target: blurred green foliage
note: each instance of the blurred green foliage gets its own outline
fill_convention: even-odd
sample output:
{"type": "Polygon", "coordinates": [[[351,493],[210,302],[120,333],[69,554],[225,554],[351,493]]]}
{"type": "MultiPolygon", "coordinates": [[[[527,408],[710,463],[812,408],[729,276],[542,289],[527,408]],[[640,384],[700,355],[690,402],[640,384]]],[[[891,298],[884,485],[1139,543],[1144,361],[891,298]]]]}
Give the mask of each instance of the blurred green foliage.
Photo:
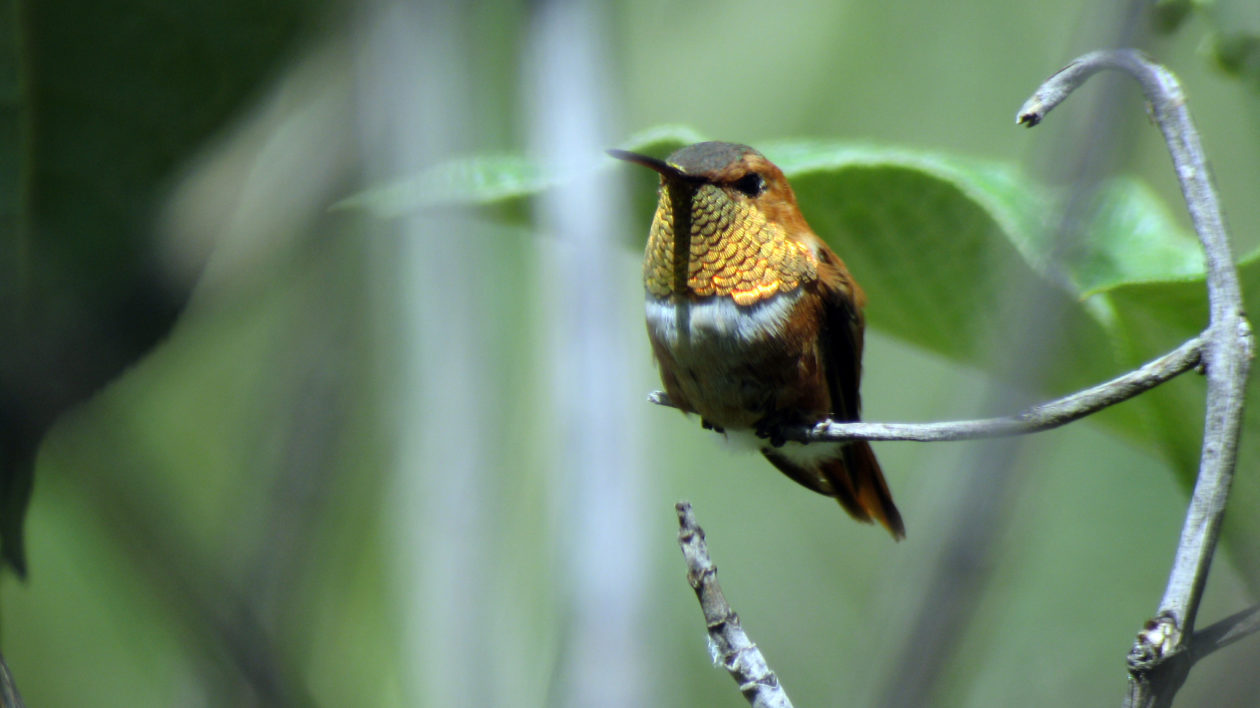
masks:
{"type": "Polygon", "coordinates": [[[0,215],[0,371],[0,539],[7,567],[23,572],[21,529],[35,447],[60,414],[89,397],[153,347],[170,328],[194,284],[160,271],[152,224],[173,180],[191,156],[274,75],[321,3],[303,0],[268,3],[183,2],[164,9],[137,2],[102,3],[61,0],[34,2],[5,1],[0,73],[0,215]]]}

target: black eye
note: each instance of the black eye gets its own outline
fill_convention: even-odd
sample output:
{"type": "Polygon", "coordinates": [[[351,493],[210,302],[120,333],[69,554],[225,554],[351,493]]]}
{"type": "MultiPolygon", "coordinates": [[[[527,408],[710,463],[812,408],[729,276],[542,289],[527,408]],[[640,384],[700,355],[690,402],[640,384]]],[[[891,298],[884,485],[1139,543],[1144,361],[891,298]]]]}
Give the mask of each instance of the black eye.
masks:
{"type": "Polygon", "coordinates": [[[751,197],[759,196],[765,189],[765,182],[761,175],[755,172],[751,172],[732,183],[734,187],[741,192],[751,197]]]}

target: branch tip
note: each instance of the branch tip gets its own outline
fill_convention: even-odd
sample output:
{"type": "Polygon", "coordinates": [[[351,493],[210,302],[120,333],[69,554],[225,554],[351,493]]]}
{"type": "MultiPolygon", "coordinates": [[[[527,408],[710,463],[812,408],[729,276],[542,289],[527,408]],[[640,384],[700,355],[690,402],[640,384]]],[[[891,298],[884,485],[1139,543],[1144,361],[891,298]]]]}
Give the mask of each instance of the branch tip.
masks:
{"type": "Polygon", "coordinates": [[[679,542],[687,567],[687,578],[700,604],[709,638],[710,652],[715,662],[720,663],[729,672],[750,705],[768,708],[791,708],[791,703],[777,677],[769,667],[760,651],[743,630],[737,615],[727,602],[716,576],[717,570],[709,556],[703,530],[697,523],[690,503],[681,500],[675,506],[679,522],[679,542]]]}
{"type": "Polygon", "coordinates": [[[1041,123],[1044,115],[1040,110],[1033,110],[1029,109],[1027,103],[1018,113],[1016,119],[1016,125],[1022,125],[1029,128],[1034,127],[1041,123]]]}

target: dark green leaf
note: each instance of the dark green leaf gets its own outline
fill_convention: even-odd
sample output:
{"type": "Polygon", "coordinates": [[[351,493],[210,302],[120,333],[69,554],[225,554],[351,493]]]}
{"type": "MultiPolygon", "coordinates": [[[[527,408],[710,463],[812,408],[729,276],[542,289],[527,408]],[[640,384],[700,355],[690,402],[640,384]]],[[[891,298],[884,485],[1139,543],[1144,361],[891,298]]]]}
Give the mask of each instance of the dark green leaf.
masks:
{"type": "Polygon", "coordinates": [[[156,207],[183,163],[244,104],[292,47],[304,23],[323,5],[319,0],[284,0],[262,3],[239,0],[193,0],[178,3],[77,0],[0,1],[0,213],[0,376],[0,534],[5,562],[20,571],[23,563],[19,533],[34,451],[43,433],[63,410],[92,394],[156,343],[170,327],[188,296],[193,283],[176,283],[161,271],[151,244],[156,207]]]}

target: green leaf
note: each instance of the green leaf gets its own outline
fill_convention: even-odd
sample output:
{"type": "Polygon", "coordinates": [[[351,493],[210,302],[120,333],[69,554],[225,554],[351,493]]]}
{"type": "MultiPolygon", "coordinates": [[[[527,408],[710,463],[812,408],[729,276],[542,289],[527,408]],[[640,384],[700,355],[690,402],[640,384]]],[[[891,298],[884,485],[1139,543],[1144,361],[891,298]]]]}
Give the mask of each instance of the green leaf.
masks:
{"type": "MultiPolygon", "coordinates": [[[[868,294],[868,325],[963,364],[1007,377],[1050,397],[1098,383],[1168,351],[1207,326],[1203,257],[1197,242],[1143,183],[1121,177],[1102,183],[1083,208],[1065,209],[1070,194],[1033,183],[1013,166],[924,151],[796,139],[757,146],[789,176],[808,222],[845,260],[868,294]],[[1031,297],[1046,321],[1021,323],[1009,313],[1031,297]],[[1026,352],[1011,369],[1011,352],[1026,352]]],[[[529,214],[522,204],[541,190],[564,185],[564,178],[513,157],[499,162],[478,158],[436,168],[418,180],[445,181],[442,190],[429,190],[425,198],[392,199],[384,210],[378,195],[404,196],[398,185],[385,185],[345,203],[390,216],[435,205],[434,193],[450,195],[449,203],[490,207],[524,224],[529,214]],[[482,185],[497,184],[496,171],[513,189],[489,190],[482,185]]],[[[1204,385],[1189,375],[1101,414],[1095,419],[1170,462],[1187,489],[1195,476],[1200,449],[1204,385]]],[[[701,138],[685,128],[665,127],[630,139],[623,148],[661,156],[701,138]]],[[[646,172],[634,180],[634,202],[646,236],[657,180],[646,172]]],[[[1238,513],[1230,519],[1235,551],[1247,545],[1235,539],[1260,537],[1260,520],[1238,513]]],[[[1236,484],[1237,505],[1260,504],[1260,485],[1246,477],[1236,484]]],[[[1249,550],[1238,555],[1253,581],[1260,580],[1260,553],[1249,550]]],[[[1250,292],[1260,291],[1260,264],[1251,258],[1242,269],[1250,292]]],[[[1260,415],[1249,415],[1244,441],[1260,439],[1260,415]]],[[[1253,459],[1255,443],[1246,443],[1243,459],[1253,459]]]]}
{"type": "Polygon", "coordinates": [[[494,156],[480,156],[442,165],[411,178],[380,186],[342,200],[333,205],[333,210],[363,210],[381,218],[396,218],[423,208],[439,206],[508,203],[527,197],[554,185],[558,179],[525,157],[505,154],[494,156]]]}
{"type": "MultiPolygon", "coordinates": [[[[332,207],[336,210],[361,211],[379,218],[392,219],[431,207],[468,206],[497,207],[502,209],[500,215],[510,220],[526,220],[529,212],[522,208],[524,201],[544,190],[563,183],[564,177],[555,169],[521,155],[499,154],[473,156],[452,162],[443,163],[411,177],[378,185],[341,200],[332,207]]],[[[653,153],[669,151],[681,145],[702,140],[697,134],[682,126],[668,126],[637,135],[627,143],[627,148],[653,153]]],[[[610,159],[603,166],[612,165],[610,159]]]]}

